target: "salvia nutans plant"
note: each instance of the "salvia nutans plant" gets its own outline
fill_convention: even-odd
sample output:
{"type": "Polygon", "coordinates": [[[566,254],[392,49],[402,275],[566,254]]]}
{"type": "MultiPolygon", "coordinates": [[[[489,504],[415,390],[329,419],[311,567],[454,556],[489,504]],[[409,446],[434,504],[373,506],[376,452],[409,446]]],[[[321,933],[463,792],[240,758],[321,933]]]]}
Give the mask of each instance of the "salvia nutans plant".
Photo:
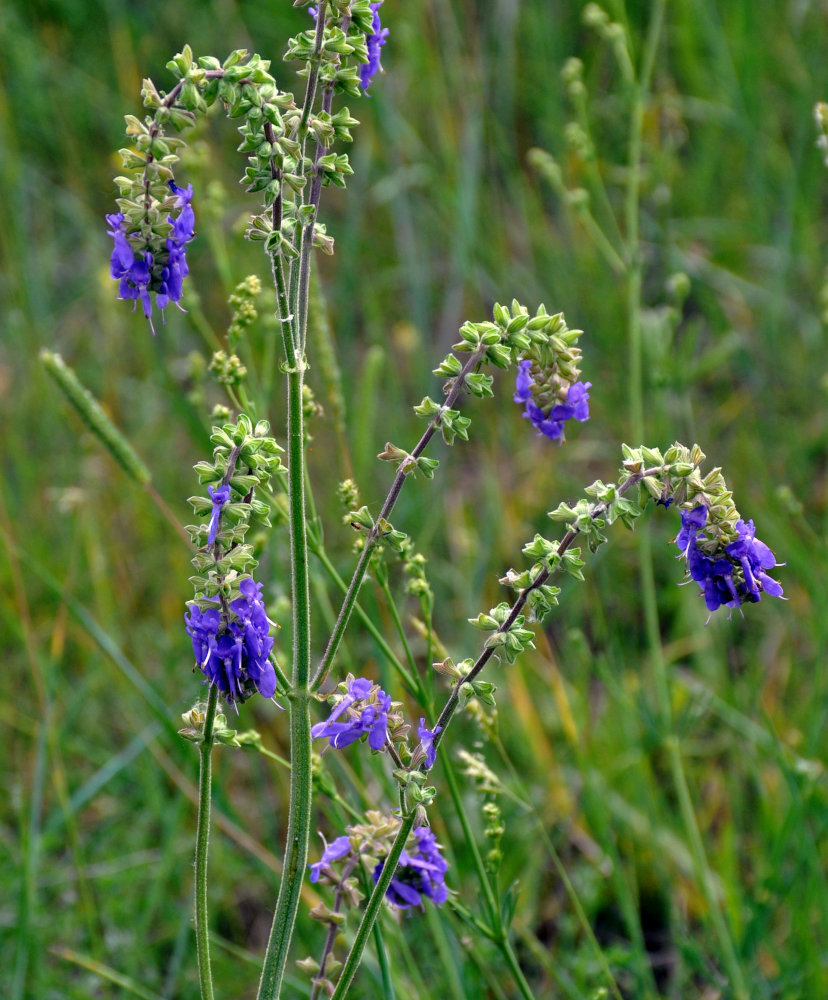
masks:
{"type": "MultiPolygon", "coordinates": [[[[405,703],[368,676],[340,675],[337,653],[356,610],[362,582],[392,556],[400,561],[427,623],[429,660],[439,648],[431,630],[432,595],[422,556],[391,516],[409,476],[434,477],[438,463],[425,452],[438,433],[448,446],[470,439],[470,418],[461,412],[465,397],[494,398],[494,370],[512,372],[512,401],[520,406],[530,432],[559,445],[588,420],[591,383],[582,376],[581,330],[569,329],[563,314],[519,304],[495,305],[490,319],[465,322],[451,351],[434,370],[443,388],[413,408],[426,427],[412,448],[387,443],[379,456],[395,470],[387,496],[378,509],[360,503],[357,483],[347,479],[337,490],[358,539],[356,562],[330,636],[321,637],[310,613],[309,556],[325,554],[321,531],[309,512],[305,465],[306,417],[319,410],[303,380],[317,346],[307,338],[313,250],[333,254],[334,240],[318,217],[324,188],[345,185],[352,168],[343,149],[358,122],[347,107],[381,85],[381,58],[389,35],[378,0],[320,0],[316,7],[299,0],[308,27],[289,41],[285,59],[300,63],[304,96],[281,91],[268,61],[239,49],[224,60],[194,56],[187,46],[166,65],[175,81],[167,91],[143,80],[144,117],[128,115],[117,211],[105,217],[112,241],[111,276],[153,335],[160,336],[166,310],[186,302],[187,249],[197,234],[199,193],[176,172],[188,129],[217,107],[237,122],[246,164],[242,181],[256,205],[245,235],[263,246],[274,285],[287,399],[287,425],[280,442],[246,396],[245,368],[233,350],[254,316],[261,280],[250,276],[235,290],[227,351],[217,351],[210,365],[233,405],[216,409],[212,455],[194,467],[201,489],[190,499],[196,522],[186,527],[193,547],[193,594],[183,615],[182,662],[186,630],[201,695],[186,716],[182,735],[199,749],[200,774],[195,861],[196,957],[202,998],[213,1000],[208,911],[208,862],[212,757],[216,747],[262,746],[259,733],[234,729],[246,701],[258,695],[283,715],[290,734],[290,797],[282,874],[258,989],[259,1000],[282,997],[295,925],[306,881],[323,894],[311,915],[322,924],[318,954],[299,959],[311,998],[348,996],[366,947],[376,946],[384,976],[391,960],[383,949],[378,922],[387,908],[416,921],[427,907],[452,905],[469,914],[428,817],[438,792],[429,775],[438,758],[454,783],[445,740],[458,713],[494,704],[496,674],[533,646],[534,630],[557,608],[562,576],[582,580],[587,555],[604,543],[617,521],[630,530],[645,512],[659,507],[678,520],[674,546],[689,585],[698,589],[708,614],[782,596],[773,553],[737,507],[720,468],[703,471],[705,456],[698,445],[622,446],[618,476],[586,486],[583,498],[548,511],[557,531],[527,540],[520,568],[509,568],[500,580],[509,597],[469,622],[482,636],[465,657],[440,656],[428,678],[414,656],[398,659],[376,623],[367,623],[388,653],[405,703]],[[248,534],[287,520],[290,546],[292,645],[289,662],[278,663],[262,579],[248,534]],[[322,754],[378,754],[387,761],[385,800],[363,814],[344,801],[320,767],[322,754]],[[321,833],[323,848],[311,847],[313,793],[331,797],[352,822],[321,833]]],[[[503,826],[493,797],[486,805],[488,856],[476,852],[485,915],[471,921],[500,950],[521,997],[533,997],[509,936],[509,909],[497,898],[496,871],[503,826]]],[[[45,353],[43,362],[99,437],[133,477],[148,482],[147,469],[58,355],[45,353]]],[[[467,773],[497,784],[480,759],[461,750],[467,773]]],[[[555,179],[557,168],[537,150],[534,158],[555,179]]],[[[816,118],[826,134],[828,115],[821,105],[816,118]]],[[[579,68],[567,66],[570,89],[579,68]]]]}

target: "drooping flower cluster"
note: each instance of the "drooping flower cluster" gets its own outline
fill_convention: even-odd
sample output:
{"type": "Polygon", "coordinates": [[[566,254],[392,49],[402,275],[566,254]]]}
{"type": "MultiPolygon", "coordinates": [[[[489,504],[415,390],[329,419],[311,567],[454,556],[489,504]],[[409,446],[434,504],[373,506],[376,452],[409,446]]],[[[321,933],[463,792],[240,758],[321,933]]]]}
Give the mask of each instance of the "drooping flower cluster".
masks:
{"type": "Polygon", "coordinates": [[[381,71],[380,50],[386,43],[389,32],[387,28],[382,28],[379,13],[379,9],[384,0],[378,0],[370,4],[373,17],[373,34],[366,35],[368,62],[360,66],[360,83],[366,94],[374,76],[381,71]]]}
{"type": "MultiPolygon", "coordinates": [[[[399,828],[399,819],[386,816],[376,810],[366,813],[366,823],[349,825],[344,834],[326,846],[319,861],[309,864],[311,882],[320,882],[340,888],[351,876],[360,858],[367,865],[376,884],[384,867],[386,859],[399,828]],[[341,868],[336,863],[345,861],[341,868]]],[[[430,827],[422,825],[414,828],[401,855],[397,869],[386,893],[387,902],[403,909],[422,905],[427,898],[439,906],[447,899],[448,891],[445,881],[448,863],[442,855],[440,846],[430,827]]]]}
{"type": "Polygon", "coordinates": [[[311,732],[312,738],[328,738],[331,748],[342,749],[367,734],[369,746],[374,750],[383,750],[388,740],[388,717],[392,707],[391,698],[377,685],[365,678],[350,678],[347,684],[347,692],[335,706],[328,719],[313,726],[311,732]]]}
{"type": "Polygon", "coordinates": [[[121,212],[105,216],[109,227],[108,234],[113,237],[114,245],[110,261],[110,275],[119,281],[119,297],[123,299],[140,300],[145,314],[153,330],[151,292],[155,293],[157,307],[163,312],[170,302],[178,303],[181,299],[183,280],[189,272],[186,256],[186,246],[194,237],[194,213],[190,203],[193,195],[192,183],[183,189],[170,180],[169,187],[175,197],[174,207],[179,209],[178,215],[170,218],[172,229],[162,245],[153,250],[148,244],[144,251],[136,253],[130,240],[125,215],[121,212]]]}
{"type": "MultiPolygon", "coordinates": [[[[445,874],[449,866],[440,852],[440,847],[431,829],[426,826],[419,826],[412,831],[417,845],[411,851],[403,850],[398,867],[386,893],[388,901],[402,909],[414,906],[422,906],[426,898],[439,905],[446,901],[448,892],[445,882],[445,874]]],[[[386,861],[381,860],[374,869],[373,878],[376,884],[386,861]]]]}
{"type": "Polygon", "coordinates": [[[705,532],[710,520],[707,506],[701,504],[681,511],[682,528],[675,540],[682,557],[686,558],[689,575],[701,588],[708,610],[712,612],[723,606],[734,608],[746,602],[759,602],[763,592],[781,597],[783,593],[781,585],[767,574],[767,570],[779,565],[769,547],[755,537],[755,528],[752,520],[746,522],[740,518],[735,523],[736,539],[728,543],[721,538],[717,532],[705,532]]]}
{"type": "Polygon", "coordinates": [[[561,443],[565,441],[564,425],[567,420],[574,419],[582,423],[590,417],[588,405],[590,382],[568,381],[556,371],[545,372],[532,360],[527,359],[520,362],[516,383],[515,402],[525,404],[524,417],[530,420],[539,433],[561,443]]]}
{"type": "Polygon", "coordinates": [[[275,671],[269,659],[274,640],[269,636],[269,623],[262,598],[262,585],[248,576],[239,584],[240,596],[228,604],[229,615],[222,609],[219,597],[207,599],[218,606],[203,610],[195,603],[190,604],[185,618],[186,629],[191,638],[196,664],[204,674],[208,683],[215,684],[228,703],[243,701],[257,690],[264,698],[272,698],[276,688],[275,671]]]}

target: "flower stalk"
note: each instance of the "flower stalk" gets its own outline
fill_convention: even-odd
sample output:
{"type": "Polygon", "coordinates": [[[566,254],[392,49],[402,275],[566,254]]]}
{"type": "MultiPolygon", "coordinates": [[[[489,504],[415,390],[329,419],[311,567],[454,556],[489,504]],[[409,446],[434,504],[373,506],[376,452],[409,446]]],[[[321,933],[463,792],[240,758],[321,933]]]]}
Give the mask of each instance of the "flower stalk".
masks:
{"type": "MultiPolygon", "coordinates": [[[[331,637],[313,678],[312,689],[318,691],[326,676],[346,630],[373,551],[382,536],[382,527],[389,517],[399,497],[410,468],[410,461],[400,463],[388,494],[377,517],[366,538],[340,610],[331,637]]],[[[465,376],[473,371],[485,353],[482,349],[471,353],[457,376],[444,404],[446,409],[450,409],[458,399],[465,385],[465,376]]],[[[415,461],[421,455],[440,426],[439,413],[429,423],[425,431],[410,454],[410,460],[415,461]]]]}
{"type": "Polygon", "coordinates": [[[218,696],[218,686],[210,685],[199,751],[200,762],[198,810],[195,861],[195,926],[199,980],[202,1000],[214,1000],[210,955],[208,916],[208,857],[211,807],[212,753],[214,743],[213,732],[218,696]]]}

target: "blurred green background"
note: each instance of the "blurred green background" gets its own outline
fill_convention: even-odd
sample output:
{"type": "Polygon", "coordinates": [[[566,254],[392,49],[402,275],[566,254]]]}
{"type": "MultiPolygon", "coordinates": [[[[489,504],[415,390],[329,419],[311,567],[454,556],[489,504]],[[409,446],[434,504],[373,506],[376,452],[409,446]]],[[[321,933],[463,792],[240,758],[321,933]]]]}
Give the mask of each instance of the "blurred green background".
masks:
{"type": "MultiPolygon", "coordinates": [[[[171,308],[156,337],[114,294],[103,214],[112,210],[124,112],[138,114],[141,76],[169,88],[165,62],[188,41],[199,56],[245,47],[270,57],[285,90],[296,84],[280,53],[307,16],[284,0],[188,3],[7,0],[0,10],[0,248],[1,586],[4,642],[0,822],[0,982],[6,998],[197,997],[190,910],[196,755],[174,732],[199,691],[182,622],[190,555],[149,494],[131,483],[75,416],[37,362],[41,346],[61,351],[153,470],[154,488],[177,520],[188,522],[193,463],[208,456],[209,409],[222,395],[203,380],[203,364],[228,322],[227,294],[249,273],[268,276],[264,256],[240,238],[246,211],[233,127],[217,119],[200,130],[179,174],[195,185],[198,228],[183,314],[171,308]]],[[[676,0],[668,5],[643,122],[641,213],[646,444],[698,441],[779,559],[787,603],[770,600],[709,622],[694,587],[678,588],[674,512],[658,511],[637,529],[652,533],[664,655],[671,671],[674,724],[718,902],[751,998],[828,996],[826,657],[826,257],[828,173],[815,146],[814,102],[828,99],[825,2],[676,0]],[[688,297],[676,306],[668,287],[678,271],[689,276],[688,297]]],[[[595,213],[608,228],[622,216],[629,115],[611,48],[582,23],[582,3],[550,0],[385,0],[385,73],[352,111],[359,120],[348,192],[325,192],[322,212],[338,251],[319,265],[343,382],[349,449],[325,419],[315,421],[310,463],[330,554],[344,575],[352,563],[350,529],[341,525],[333,487],[352,469],[371,508],[379,506],[390,477],[374,457],[388,439],[410,448],[420,431],[409,407],[440,387],[431,373],[465,318],[484,319],[496,299],[565,311],[569,325],[584,328],[584,378],[593,382],[591,416],[563,449],[532,435],[501,376],[493,403],[468,402],[472,443],[432,451],[442,464],[434,482],[410,482],[394,517],[429,558],[439,636],[456,659],[475,654],[479,638],[464,620],[505,597],[496,580],[536,530],[552,532],[544,513],[597,477],[612,478],[630,431],[626,292],[573,212],[526,160],[533,146],[552,153],[568,187],[589,186],[591,165],[566,124],[576,118],[559,73],[568,56],[582,59],[597,163],[609,198],[595,213]]],[[[516,881],[515,947],[538,997],[597,998],[611,971],[622,997],[731,997],[721,934],[702,893],[666,761],[641,608],[636,540],[617,527],[614,543],[588,560],[586,585],[565,587],[560,610],[538,635],[537,652],[489,676],[499,687],[499,715],[486,729],[464,719],[453,744],[479,750],[506,785],[503,888],[516,881]]],[[[211,890],[218,996],[252,997],[275,894],[286,807],[286,772],[263,758],[221,750],[217,762],[211,890]]],[[[516,997],[515,987],[491,949],[448,910],[384,922],[400,997],[516,997]]],[[[449,880],[465,907],[478,907],[470,858],[448,796],[440,796],[432,818],[453,862],[449,880]]],[[[286,546],[278,528],[263,550],[261,573],[273,611],[288,632],[286,546]]],[[[252,701],[240,714],[277,754],[286,751],[284,716],[252,701]]],[[[347,789],[379,797],[378,771],[355,753],[332,766],[347,789]]],[[[626,26],[638,61],[652,5],[611,0],[608,13],[626,26]]],[[[341,666],[374,676],[384,668],[372,640],[354,631],[341,666]]],[[[321,575],[315,587],[319,652],[336,593],[321,575]]],[[[320,952],[322,930],[303,916],[296,957],[320,952]]],[[[368,959],[353,996],[381,996],[375,959],[368,959]]],[[[481,800],[470,780],[462,788],[472,826],[482,839],[481,800]]],[[[337,410],[321,365],[309,378],[329,417],[337,410]]],[[[269,323],[265,316],[245,349],[260,359],[269,323]]],[[[367,588],[363,602],[390,629],[387,606],[367,588]]],[[[283,404],[275,392],[270,415],[278,434],[283,404]]],[[[329,839],[339,833],[320,812],[319,825],[329,839]]],[[[298,970],[291,996],[308,992],[298,970]]]]}

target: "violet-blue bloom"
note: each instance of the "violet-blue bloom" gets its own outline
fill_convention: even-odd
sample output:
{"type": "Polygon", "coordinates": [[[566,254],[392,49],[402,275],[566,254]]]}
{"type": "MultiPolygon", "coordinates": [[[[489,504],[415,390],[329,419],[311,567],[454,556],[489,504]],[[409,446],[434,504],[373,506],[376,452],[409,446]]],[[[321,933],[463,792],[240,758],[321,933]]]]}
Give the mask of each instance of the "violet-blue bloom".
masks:
{"type": "Polygon", "coordinates": [[[388,712],[391,708],[391,698],[366,678],[355,678],[349,682],[347,694],[334,708],[327,720],[313,726],[311,730],[311,738],[327,738],[332,748],[341,749],[360,739],[364,735],[368,734],[368,742],[371,749],[381,750],[387,741],[388,712]],[[354,706],[359,702],[367,700],[370,695],[371,699],[358,713],[354,706]],[[346,721],[337,721],[349,708],[353,712],[346,721]]]}
{"type": "Polygon", "coordinates": [[[768,546],[756,538],[753,522],[740,520],[736,523],[737,540],[727,545],[723,551],[708,553],[698,545],[704,538],[703,528],[708,523],[708,508],[702,504],[681,512],[682,527],[676,539],[681,556],[685,556],[690,577],[700,586],[708,610],[712,612],[723,606],[734,608],[746,602],[759,602],[763,592],[782,598],[782,586],[765,571],[779,564],[768,546]],[[734,579],[734,570],[741,568],[742,579],[734,579]]]}
{"type": "Polygon", "coordinates": [[[208,491],[213,505],[207,543],[209,547],[214,544],[220,522],[221,510],[230,497],[230,488],[229,483],[218,487],[214,490],[212,486],[208,486],[208,491]]]}
{"type": "Polygon", "coordinates": [[[740,562],[745,580],[745,587],[750,595],[749,600],[760,600],[760,592],[764,591],[774,596],[783,596],[782,586],[764,571],[778,565],[774,555],[767,545],[755,538],[755,527],[752,519],[747,522],[741,519],[737,523],[736,528],[739,538],[726,547],[726,553],[740,562]]]}
{"type": "Polygon", "coordinates": [[[151,322],[152,305],[148,287],[151,275],[150,271],[153,261],[152,254],[148,253],[143,257],[137,257],[127,239],[124,229],[125,216],[121,213],[106,215],[106,220],[110,227],[107,231],[114,240],[114,246],[110,260],[110,275],[119,281],[119,296],[123,299],[141,299],[145,317],[151,322]]]}
{"type": "Polygon", "coordinates": [[[428,770],[433,766],[435,762],[437,749],[434,744],[434,739],[442,730],[442,726],[436,726],[434,730],[429,730],[425,725],[425,719],[421,717],[418,728],[418,735],[420,739],[420,745],[425,755],[425,765],[428,770]]]}
{"type": "MultiPolygon", "coordinates": [[[[402,851],[398,867],[388,887],[386,898],[393,904],[402,909],[422,905],[426,897],[438,906],[447,900],[448,891],[444,881],[448,865],[440,852],[440,847],[429,827],[421,826],[414,829],[413,834],[417,842],[414,852],[402,851]]],[[[372,876],[376,885],[386,861],[381,860],[375,868],[372,876]]]]}
{"type": "Polygon", "coordinates": [[[194,213],[190,203],[193,195],[192,183],[183,189],[171,180],[167,182],[176,199],[174,206],[180,210],[177,216],[169,218],[173,228],[163,246],[136,254],[129,241],[123,213],[107,215],[106,220],[110,227],[107,231],[115,242],[110,261],[110,275],[119,281],[119,298],[127,300],[140,300],[146,317],[153,332],[151,291],[156,293],[156,305],[162,312],[170,302],[178,303],[182,294],[183,280],[189,272],[186,256],[186,246],[194,237],[194,213]]]}
{"type": "Polygon", "coordinates": [[[360,67],[360,83],[366,94],[374,76],[381,70],[380,50],[386,43],[389,32],[387,28],[382,28],[378,11],[384,0],[377,0],[370,4],[373,15],[373,33],[366,36],[368,61],[360,67]]]}
{"type": "Polygon", "coordinates": [[[196,664],[204,674],[208,682],[216,685],[227,702],[232,703],[244,700],[257,690],[264,698],[272,698],[276,689],[275,671],[269,659],[274,640],[269,635],[269,624],[261,594],[262,586],[249,577],[241,581],[240,588],[241,596],[230,603],[233,619],[227,622],[218,608],[201,611],[196,604],[189,605],[185,620],[186,630],[191,637],[196,664]]]}
{"type": "Polygon", "coordinates": [[[590,382],[578,381],[568,387],[565,403],[557,403],[546,411],[539,406],[532,391],[534,383],[531,372],[532,361],[527,359],[520,362],[516,380],[516,390],[513,398],[515,402],[524,404],[524,418],[529,419],[540,434],[562,443],[565,439],[564,425],[567,420],[574,419],[582,423],[590,418],[588,405],[590,382]]]}
{"type": "Polygon", "coordinates": [[[307,866],[311,869],[309,878],[312,883],[317,882],[323,869],[328,867],[332,862],[340,860],[347,856],[351,852],[351,847],[349,837],[344,835],[337,838],[330,845],[326,845],[325,849],[319,861],[307,866]]]}
{"type": "Polygon", "coordinates": [[[516,391],[513,398],[515,402],[522,403],[528,402],[532,397],[531,388],[533,382],[531,371],[532,361],[527,359],[520,362],[518,373],[516,379],[516,391]]]}

